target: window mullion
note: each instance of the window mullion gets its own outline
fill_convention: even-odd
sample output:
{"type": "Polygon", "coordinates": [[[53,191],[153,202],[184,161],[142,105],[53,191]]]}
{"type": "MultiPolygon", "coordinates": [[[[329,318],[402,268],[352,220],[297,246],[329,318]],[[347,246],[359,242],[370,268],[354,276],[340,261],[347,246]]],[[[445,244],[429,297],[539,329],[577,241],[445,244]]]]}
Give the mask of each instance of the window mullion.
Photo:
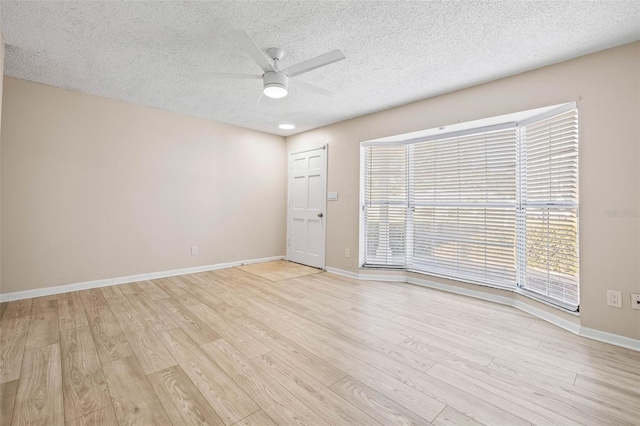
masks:
{"type": "Polygon", "coordinates": [[[516,150],[517,156],[516,169],[517,167],[517,183],[516,232],[516,266],[517,286],[523,289],[526,285],[526,194],[527,189],[526,150],[526,127],[519,127],[517,130],[516,150]]]}

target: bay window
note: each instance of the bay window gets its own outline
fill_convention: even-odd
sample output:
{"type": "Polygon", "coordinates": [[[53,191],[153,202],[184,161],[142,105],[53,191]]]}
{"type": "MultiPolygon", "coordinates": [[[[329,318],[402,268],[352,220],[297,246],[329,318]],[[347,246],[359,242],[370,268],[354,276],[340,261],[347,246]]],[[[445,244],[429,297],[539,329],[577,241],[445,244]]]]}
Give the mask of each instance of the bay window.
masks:
{"type": "Polygon", "coordinates": [[[578,277],[578,117],[574,103],[547,109],[517,121],[510,120],[524,115],[513,115],[503,123],[498,116],[487,126],[457,125],[449,132],[428,132],[418,136],[414,134],[362,144],[362,225],[363,267],[400,268],[475,283],[520,291],[575,311],[579,304],[578,277]]]}

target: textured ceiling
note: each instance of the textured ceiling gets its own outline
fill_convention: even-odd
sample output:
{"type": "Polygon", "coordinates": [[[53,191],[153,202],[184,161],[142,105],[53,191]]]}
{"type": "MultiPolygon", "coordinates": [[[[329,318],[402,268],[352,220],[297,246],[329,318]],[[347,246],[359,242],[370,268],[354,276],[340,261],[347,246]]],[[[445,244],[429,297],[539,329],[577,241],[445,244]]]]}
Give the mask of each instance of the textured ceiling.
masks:
{"type": "Polygon", "coordinates": [[[395,1],[247,2],[18,2],[2,1],[1,18],[6,47],[5,75],[122,100],[281,135],[288,135],[547,65],[640,39],[640,1],[606,2],[567,1],[553,2],[492,1],[420,2],[395,1]],[[284,67],[335,49],[341,49],[348,59],[297,77],[302,80],[338,92],[332,99],[292,87],[287,98],[256,101],[261,91],[261,81],[212,79],[206,72],[260,73],[259,67],[233,42],[231,29],[246,29],[262,48],[280,47],[288,52],[280,64],[284,67]],[[284,121],[297,124],[295,131],[284,131],[276,127],[284,121]]]}

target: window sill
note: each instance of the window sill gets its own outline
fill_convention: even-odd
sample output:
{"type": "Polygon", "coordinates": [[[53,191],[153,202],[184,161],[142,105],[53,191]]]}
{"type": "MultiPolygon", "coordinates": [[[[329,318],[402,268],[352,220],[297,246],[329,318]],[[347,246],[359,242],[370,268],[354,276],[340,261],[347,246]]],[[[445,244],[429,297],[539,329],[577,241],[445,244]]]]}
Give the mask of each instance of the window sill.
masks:
{"type": "MultiPolygon", "coordinates": [[[[561,302],[546,298],[543,296],[516,286],[505,286],[494,284],[490,284],[485,282],[457,279],[450,277],[416,270],[401,268],[393,268],[366,266],[362,266],[358,269],[367,273],[378,271],[384,271],[396,274],[389,274],[389,277],[397,277],[396,273],[402,273],[406,278],[410,278],[407,274],[414,274],[429,277],[444,279],[458,283],[506,291],[525,297],[534,301],[548,306],[570,315],[579,317],[579,305],[577,308],[562,304],[561,302]]],[[[457,286],[457,284],[452,285],[457,286]]]]}

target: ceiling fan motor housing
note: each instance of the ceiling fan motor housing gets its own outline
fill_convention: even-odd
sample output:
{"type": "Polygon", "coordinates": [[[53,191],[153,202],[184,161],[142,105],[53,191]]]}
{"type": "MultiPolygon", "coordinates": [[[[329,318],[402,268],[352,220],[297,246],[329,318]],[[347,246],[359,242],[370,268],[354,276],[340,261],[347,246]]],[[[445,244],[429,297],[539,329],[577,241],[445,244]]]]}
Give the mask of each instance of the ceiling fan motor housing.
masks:
{"type": "Polygon", "coordinates": [[[263,76],[264,88],[273,87],[279,87],[287,89],[288,85],[288,77],[285,73],[281,72],[266,72],[263,76]]]}

